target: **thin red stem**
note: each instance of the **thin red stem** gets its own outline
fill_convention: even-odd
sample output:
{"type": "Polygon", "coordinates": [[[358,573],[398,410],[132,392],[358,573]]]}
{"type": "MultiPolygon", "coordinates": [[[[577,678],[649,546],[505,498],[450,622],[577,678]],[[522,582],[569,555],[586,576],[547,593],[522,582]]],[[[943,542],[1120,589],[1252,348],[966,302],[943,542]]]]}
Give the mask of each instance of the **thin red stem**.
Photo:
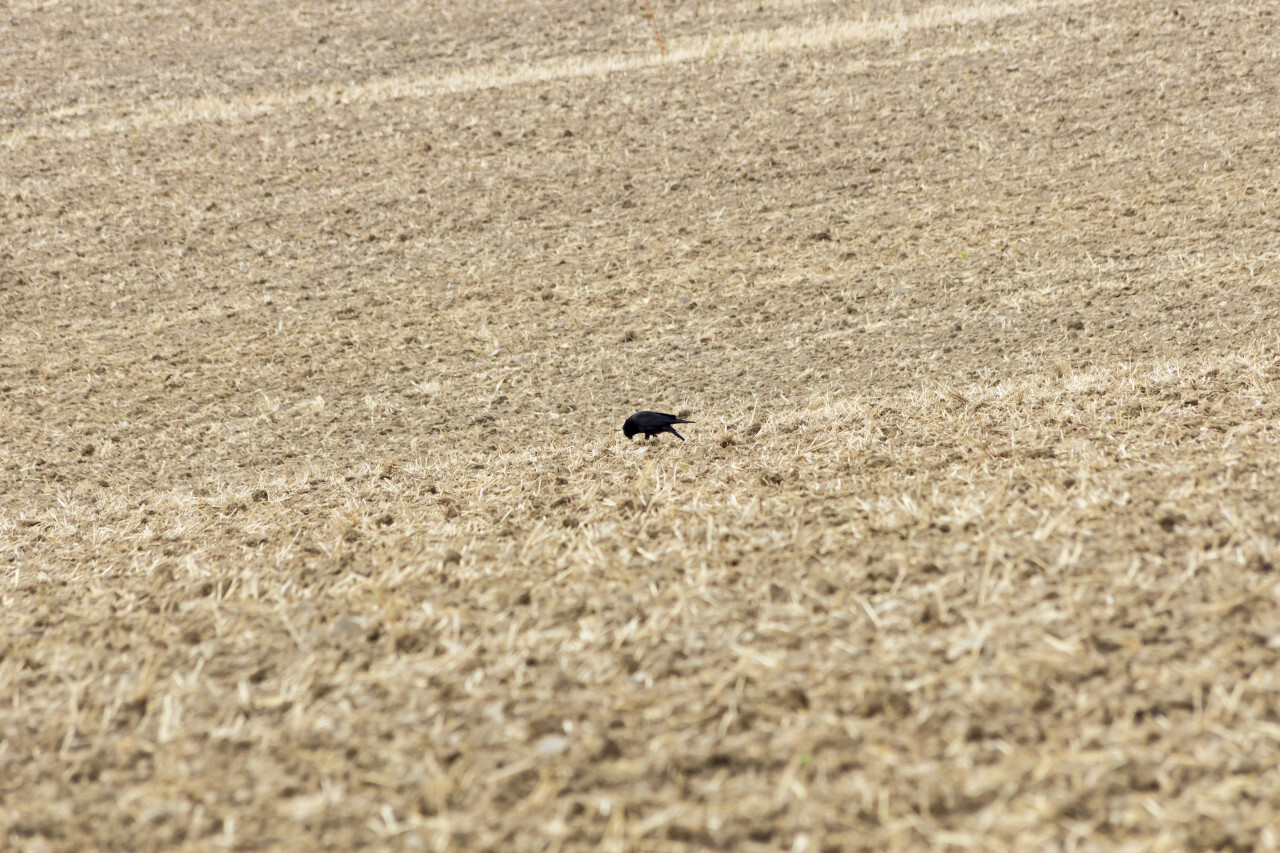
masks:
{"type": "Polygon", "coordinates": [[[665,59],[665,48],[656,18],[653,7],[650,0],[645,0],[645,4],[648,10],[660,51],[660,56],[665,59]]]}

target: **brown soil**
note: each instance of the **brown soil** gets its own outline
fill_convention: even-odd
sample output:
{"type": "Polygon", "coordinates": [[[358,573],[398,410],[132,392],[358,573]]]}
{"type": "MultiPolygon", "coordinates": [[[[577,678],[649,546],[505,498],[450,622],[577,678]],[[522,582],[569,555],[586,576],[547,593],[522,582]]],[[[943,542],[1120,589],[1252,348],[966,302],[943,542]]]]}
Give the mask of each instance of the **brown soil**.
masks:
{"type": "Polygon", "coordinates": [[[0,632],[0,845],[16,850],[612,849],[1276,849],[1280,822],[1280,362],[1277,11],[1273,3],[1057,2],[656,2],[668,56],[661,58],[642,2],[51,4],[19,1],[0,25],[0,632]],[[625,441],[621,420],[640,407],[685,414],[688,440],[625,441]]]}

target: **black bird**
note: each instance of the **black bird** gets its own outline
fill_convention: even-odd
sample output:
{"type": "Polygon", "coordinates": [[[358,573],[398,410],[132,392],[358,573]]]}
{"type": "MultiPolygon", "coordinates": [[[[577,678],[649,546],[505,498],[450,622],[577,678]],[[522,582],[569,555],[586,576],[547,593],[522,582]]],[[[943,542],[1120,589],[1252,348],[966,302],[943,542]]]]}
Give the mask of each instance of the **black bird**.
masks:
{"type": "Polygon", "coordinates": [[[673,424],[695,423],[669,414],[647,411],[640,411],[627,418],[622,428],[624,433],[629,440],[638,433],[643,433],[646,439],[664,432],[669,432],[684,441],[685,439],[673,428],[673,424]]]}

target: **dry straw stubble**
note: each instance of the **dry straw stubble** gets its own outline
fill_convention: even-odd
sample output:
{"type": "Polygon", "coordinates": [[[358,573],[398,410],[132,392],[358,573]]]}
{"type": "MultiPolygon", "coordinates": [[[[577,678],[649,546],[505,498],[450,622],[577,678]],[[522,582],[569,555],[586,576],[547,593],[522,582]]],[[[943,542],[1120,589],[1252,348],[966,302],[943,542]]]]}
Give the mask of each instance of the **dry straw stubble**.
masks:
{"type": "Polygon", "coordinates": [[[1274,847],[1275,759],[1277,377],[1271,91],[1261,76],[1276,43],[1265,4],[869,4],[865,18],[797,2],[659,8],[669,52],[662,62],[638,12],[544,3],[538,15],[497,2],[455,15],[455,41],[421,35],[395,5],[344,14],[316,5],[245,30],[225,6],[173,20],[140,8],[74,19],[64,6],[19,9],[12,27],[67,36],[19,56],[1,170],[0,557],[4,565],[0,830],[15,849],[223,847],[900,849],[945,846],[1274,847]],[[637,407],[691,412],[690,442],[627,443],[616,428],[637,407]],[[105,37],[135,27],[150,54],[105,37]]]}

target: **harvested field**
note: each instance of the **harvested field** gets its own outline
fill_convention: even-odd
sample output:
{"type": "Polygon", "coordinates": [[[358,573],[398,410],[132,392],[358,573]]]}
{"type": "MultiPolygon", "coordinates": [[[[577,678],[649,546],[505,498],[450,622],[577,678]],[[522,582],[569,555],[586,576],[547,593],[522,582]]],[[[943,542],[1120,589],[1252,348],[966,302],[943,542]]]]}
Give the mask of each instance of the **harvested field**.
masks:
{"type": "Polygon", "coordinates": [[[1280,8],[1269,2],[804,0],[654,2],[667,56],[661,57],[643,2],[53,3],[16,0],[0,20],[0,786],[0,846],[17,851],[208,850],[1276,850],[1280,845],[1280,205],[1277,200],[1280,8]],[[675,412],[698,423],[646,444],[618,431],[636,408],[675,412]]]}

